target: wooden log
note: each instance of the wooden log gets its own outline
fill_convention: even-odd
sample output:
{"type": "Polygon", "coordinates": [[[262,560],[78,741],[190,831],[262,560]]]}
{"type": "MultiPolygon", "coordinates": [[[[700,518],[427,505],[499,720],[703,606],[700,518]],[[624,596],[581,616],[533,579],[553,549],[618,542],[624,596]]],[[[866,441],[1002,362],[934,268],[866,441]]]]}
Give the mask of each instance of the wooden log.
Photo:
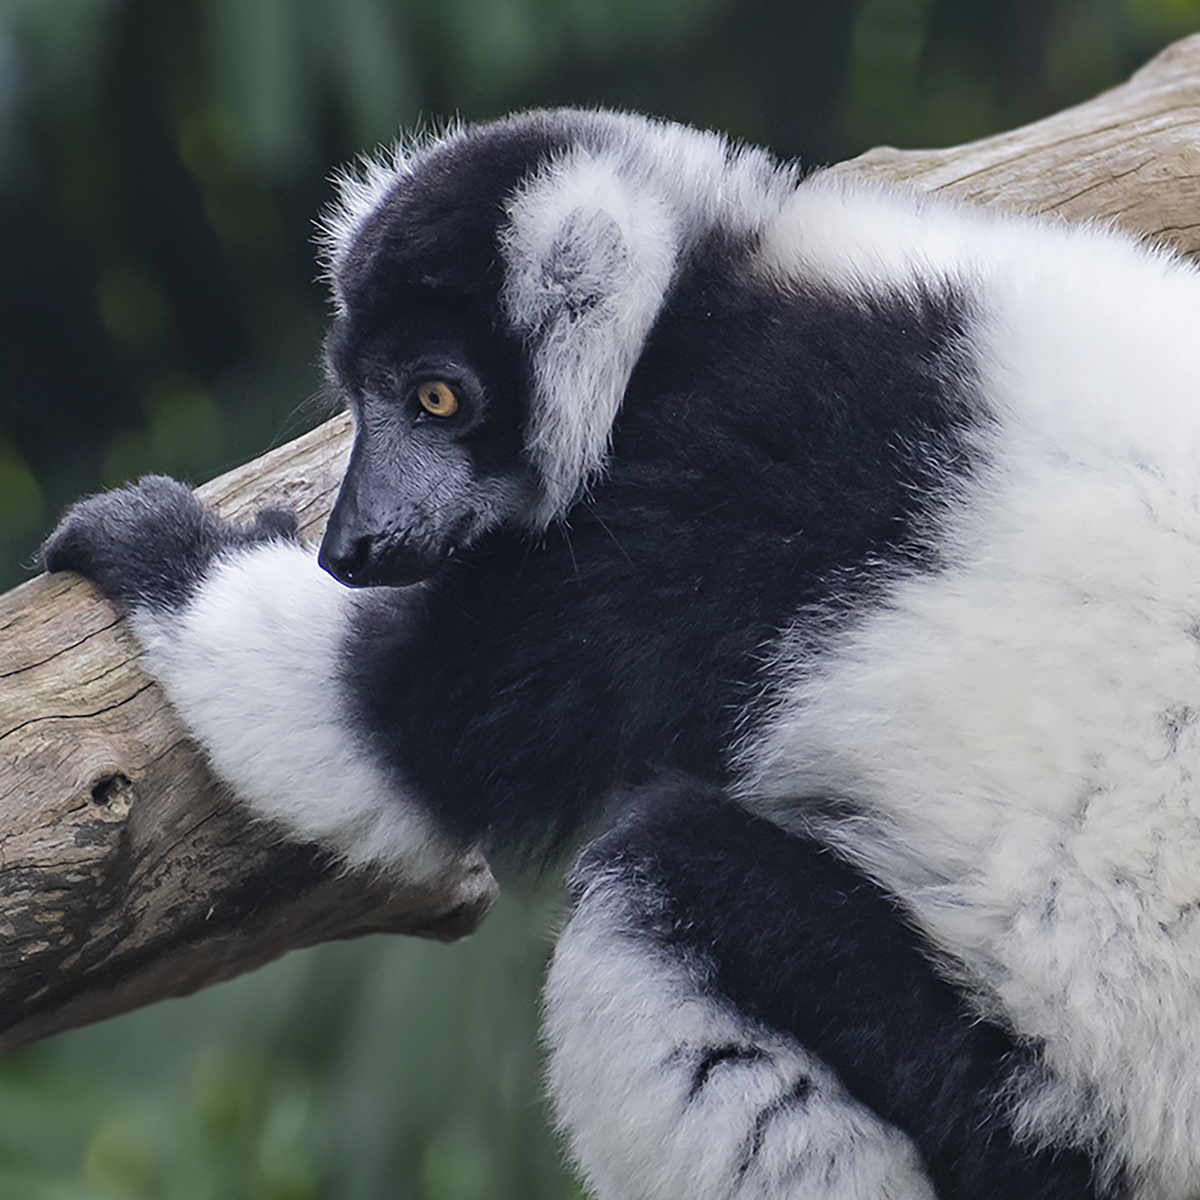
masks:
{"type": "MultiPolygon", "coordinates": [[[[451,939],[472,930],[495,896],[496,886],[481,855],[468,855],[433,886],[407,888],[382,882],[367,873],[346,874],[312,847],[288,843],[275,828],[252,820],[212,776],[162,693],[138,668],[138,648],[126,625],[87,580],[61,575],[41,576],[0,598],[0,1045],[4,1049],[238,974],[296,947],[380,930],[451,939]]],[[[198,489],[226,517],[245,517],[265,503],[287,505],[298,513],[305,538],[318,538],[349,452],[350,421],[342,415],[314,432],[198,489]]]]}
{"type": "Polygon", "coordinates": [[[831,169],[848,178],[895,180],[965,201],[1030,214],[1052,214],[1068,219],[1111,223],[1170,246],[1192,259],[1200,255],[1200,37],[1199,33],[1170,46],[1123,84],[1092,100],[1015,130],[950,149],[902,151],[882,146],[831,169]]]}
{"type": "MultiPolygon", "coordinates": [[[[313,848],[289,843],[271,826],[253,822],[213,779],[159,689],[140,672],[135,642],[109,605],[85,581],[58,575],[36,579],[0,599],[0,1048],[6,1048],[233,976],[297,946],[379,930],[450,939],[473,929],[495,895],[496,885],[480,855],[469,854],[434,885],[420,889],[383,884],[367,873],[345,874],[313,848]]],[[[947,150],[906,152],[882,147],[831,169],[848,177],[897,180],[966,200],[1028,212],[1110,221],[1196,256],[1200,247],[1200,45],[1200,35],[1169,48],[1125,84],[1088,103],[1011,132],[947,150]]],[[[334,496],[348,449],[349,425],[344,416],[199,490],[224,516],[246,516],[265,503],[285,504],[299,512],[303,535],[315,540],[334,496]]]]}

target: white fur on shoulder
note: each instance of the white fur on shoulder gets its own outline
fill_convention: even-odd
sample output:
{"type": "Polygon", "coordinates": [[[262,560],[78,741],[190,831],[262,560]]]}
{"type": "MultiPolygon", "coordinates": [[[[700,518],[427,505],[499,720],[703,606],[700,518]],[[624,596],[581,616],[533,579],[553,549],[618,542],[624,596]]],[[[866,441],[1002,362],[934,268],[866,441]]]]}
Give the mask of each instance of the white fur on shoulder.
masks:
{"type": "Polygon", "coordinates": [[[369,865],[414,882],[437,875],[451,855],[429,818],[400,781],[389,776],[369,757],[345,709],[339,685],[341,644],[354,594],[319,569],[311,551],[291,544],[271,543],[232,554],[217,564],[192,600],[178,613],[140,611],[132,618],[149,670],[162,684],[187,725],[205,748],[216,774],[230,785],[256,816],[279,823],[295,840],[318,843],[353,867],[369,865]]]}

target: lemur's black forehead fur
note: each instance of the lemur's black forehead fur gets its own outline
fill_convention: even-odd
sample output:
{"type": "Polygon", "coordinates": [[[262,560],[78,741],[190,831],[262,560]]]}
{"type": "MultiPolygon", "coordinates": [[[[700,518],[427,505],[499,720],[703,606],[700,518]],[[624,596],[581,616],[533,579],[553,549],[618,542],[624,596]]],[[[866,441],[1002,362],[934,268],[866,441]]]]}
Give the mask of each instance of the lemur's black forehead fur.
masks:
{"type": "Polygon", "coordinates": [[[533,175],[541,165],[572,143],[566,120],[552,113],[537,113],[488,126],[471,128],[453,142],[440,144],[416,164],[410,174],[401,175],[376,209],[366,218],[338,270],[338,284],[351,315],[369,319],[372,311],[393,305],[420,288],[449,297],[474,297],[494,304],[502,282],[503,264],[498,236],[506,221],[506,207],[523,180],[533,175]]]}

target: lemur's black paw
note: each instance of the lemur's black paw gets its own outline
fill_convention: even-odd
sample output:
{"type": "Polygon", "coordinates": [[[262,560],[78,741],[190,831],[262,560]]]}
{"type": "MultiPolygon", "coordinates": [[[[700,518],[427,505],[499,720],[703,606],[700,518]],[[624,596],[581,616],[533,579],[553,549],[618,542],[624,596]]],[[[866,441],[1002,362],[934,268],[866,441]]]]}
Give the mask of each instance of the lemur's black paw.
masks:
{"type": "Polygon", "coordinates": [[[251,525],[241,530],[241,538],[244,543],[251,543],[274,540],[298,541],[298,524],[296,516],[291,510],[269,506],[258,511],[251,525]]]}
{"type": "Polygon", "coordinates": [[[163,476],[147,476],[134,485],[94,496],[73,506],[42,548],[42,562],[48,571],[74,570],[92,579],[108,597],[125,610],[142,607],[171,608],[184,604],[218,555],[229,549],[262,541],[296,538],[296,517],[282,509],[263,509],[246,529],[225,522],[203,506],[186,486],[163,476]]]}

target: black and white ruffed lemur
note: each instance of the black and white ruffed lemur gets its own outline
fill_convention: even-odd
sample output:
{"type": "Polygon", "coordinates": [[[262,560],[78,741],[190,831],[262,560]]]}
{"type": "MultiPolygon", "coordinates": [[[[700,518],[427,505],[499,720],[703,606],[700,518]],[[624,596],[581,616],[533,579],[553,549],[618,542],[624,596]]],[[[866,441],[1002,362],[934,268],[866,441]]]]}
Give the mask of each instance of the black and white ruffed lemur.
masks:
{"type": "Polygon", "coordinates": [[[46,566],[89,574],[131,619],[147,659],[221,775],[252,810],[352,865],[429,877],[465,842],[537,859],[588,836],[570,877],[573,904],[545,993],[550,1092],[588,1186],[599,1200],[1188,1200],[1200,1194],[1200,277],[1188,264],[1108,231],[993,216],[798,170],[707,133],[627,115],[555,110],[459,129],[346,177],[324,238],[336,314],[327,348],[329,377],[356,421],[354,452],[317,561],[271,512],[248,530],[223,525],[182,486],[158,477],[78,504],[47,543],[46,566]]]}

